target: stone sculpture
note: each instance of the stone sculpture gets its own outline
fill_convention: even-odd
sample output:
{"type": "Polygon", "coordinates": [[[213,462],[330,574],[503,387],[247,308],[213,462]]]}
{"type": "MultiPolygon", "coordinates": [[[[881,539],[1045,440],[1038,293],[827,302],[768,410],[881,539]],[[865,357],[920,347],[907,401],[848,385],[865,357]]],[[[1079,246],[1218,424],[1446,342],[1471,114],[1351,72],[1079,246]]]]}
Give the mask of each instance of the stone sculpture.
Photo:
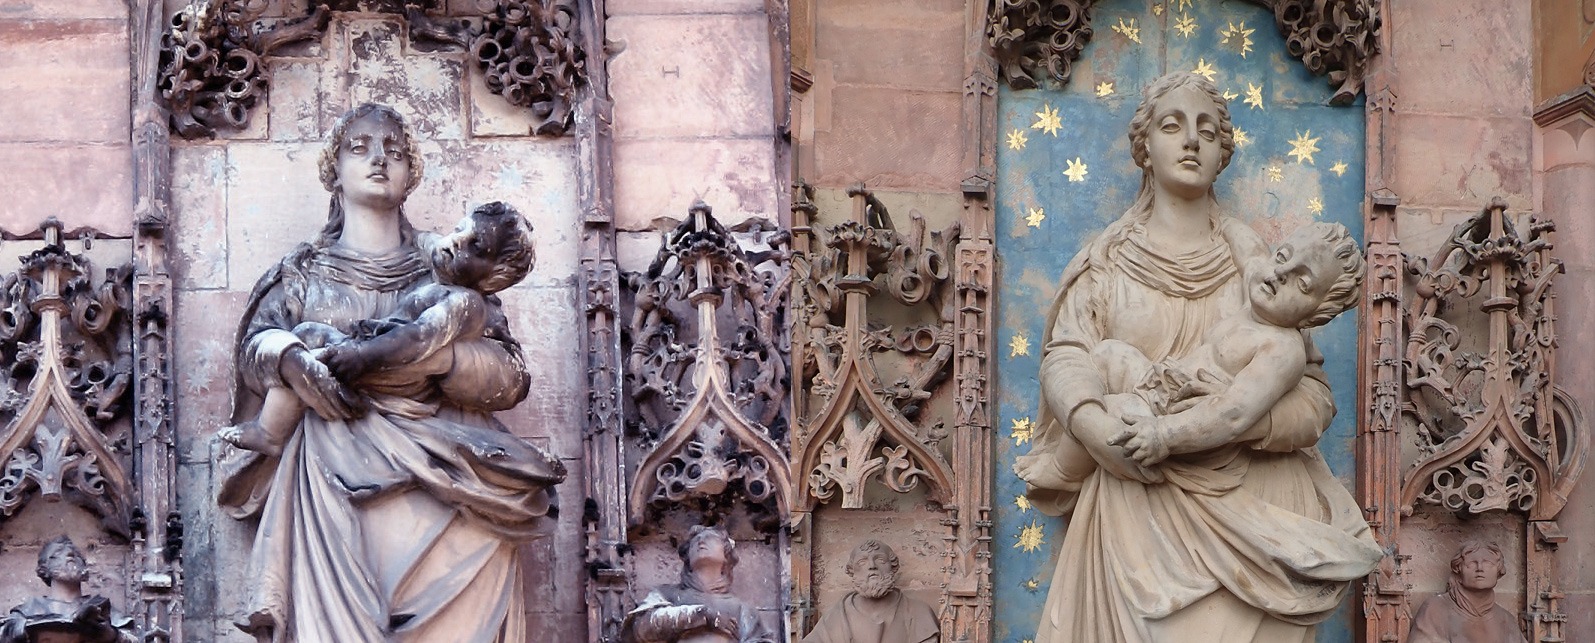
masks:
{"type": "Polygon", "coordinates": [[[845,570],[855,583],[855,589],[824,614],[802,643],[937,643],[941,640],[936,612],[928,604],[905,595],[897,586],[900,562],[894,551],[883,542],[871,539],[859,544],[851,554],[845,570]]]}
{"type": "Polygon", "coordinates": [[[760,621],[754,609],[734,596],[731,591],[734,568],[736,564],[736,544],[723,529],[714,527],[694,526],[688,537],[678,548],[682,563],[681,582],[677,585],[654,588],[626,617],[623,627],[623,639],[628,643],[776,643],[776,638],[760,621]]]}
{"type": "Polygon", "coordinates": [[[67,536],[61,536],[45,544],[39,554],[37,574],[50,590],[48,595],[35,597],[12,609],[0,625],[0,643],[132,643],[139,640],[131,619],[116,613],[106,597],[97,595],[84,596],[81,587],[87,575],[87,563],[81,552],[67,536]]]}
{"type": "Polygon", "coordinates": [[[1131,208],[1071,260],[1049,315],[1040,378],[1044,399],[1035,447],[1014,465],[1036,507],[1055,515],[1072,514],[1035,641],[1042,643],[1105,641],[1311,641],[1315,625],[1335,610],[1351,580],[1366,575],[1382,555],[1352,497],[1332,474],[1314,447],[1335,412],[1318,354],[1306,336],[1289,329],[1321,323],[1354,302],[1361,265],[1355,247],[1337,230],[1321,227],[1293,237],[1272,255],[1250,227],[1224,214],[1212,187],[1235,149],[1227,103],[1209,81],[1191,73],[1167,74],[1150,85],[1130,124],[1131,155],[1144,172],[1141,191],[1131,208]],[[1137,409],[1125,395],[1137,387],[1160,403],[1137,409]],[[1224,327],[1247,329],[1233,337],[1220,336],[1224,327]]]}
{"type": "Polygon", "coordinates": [[[1408,643],[1524,643],[1525,639],[1512,613],[1495,603],[1495,588],[1505,571],[1503,552],[1498,544],[1479,541],[1470,541],[1463,544],[1450,563],[1452,573],[1446,591],[1425,601],[1415,613],[1408,639],[1408,643]]]}
{"type": "Polygon", "coordinates": [[[401,209],[423,172],[415,138],[400,116],[388,106],[365,104],[340,118],[320,158],[321,180],[332,195],[328,222],[316,238],[292,251],[260,279],[251,296],[236,343],[235,425],[255,421],[278,427],[245,437],[247,430],[229,431],[227,436],[261,451],[225,450],[218,501],[233,517],[259,517],[249,577],[259,580],[241,628],[266,641],[498,641],[526,639],[517,542],[537,536],[554,513],[552,486],[566,475],[561,462],[509,433],[490,413],[517,405],[527,393],[528,377],[519,345],[511,336],[498,299],[488,293],[521,278],[530,262],[530,250],[521,221],[506,228],[474,216],[441,242],[413,230],[401,209]],[[317,322],[353,339],[315,351],[298,332],[317,322]],[[409,360],[370,359],[392,332],[414,340],[409,360]],[[278,425],[286,407],[289,427],[278,425]]]}

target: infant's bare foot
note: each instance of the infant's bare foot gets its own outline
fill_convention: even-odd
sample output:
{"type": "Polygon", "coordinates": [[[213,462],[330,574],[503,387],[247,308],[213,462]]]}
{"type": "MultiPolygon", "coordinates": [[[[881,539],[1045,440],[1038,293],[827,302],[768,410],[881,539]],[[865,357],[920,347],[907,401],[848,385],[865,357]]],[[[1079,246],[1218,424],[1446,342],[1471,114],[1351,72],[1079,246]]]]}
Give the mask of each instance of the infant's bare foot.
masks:
{"type": "Polygon", "coordinates": [[[272,442],[264,429],[258,422],[245,422],[238,425],[224,427],[218,431],[218,437],[227,442],[242,449],[258,452],[270,456],[279,456],[283,446],[272,442]]]}

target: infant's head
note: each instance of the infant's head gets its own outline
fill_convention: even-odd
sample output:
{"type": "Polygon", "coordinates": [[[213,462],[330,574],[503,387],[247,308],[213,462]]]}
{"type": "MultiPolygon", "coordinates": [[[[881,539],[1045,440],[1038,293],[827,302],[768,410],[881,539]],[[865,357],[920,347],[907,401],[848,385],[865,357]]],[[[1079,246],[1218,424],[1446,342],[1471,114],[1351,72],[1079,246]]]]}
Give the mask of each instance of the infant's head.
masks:
{"type": "Polygon", "coordinates": [[[1336,223],[1316,222],[1299,228],[1278,245],[1270,258],[1256,260],[1248,269],[1248,292],[1253,310],[1264,321],[1284,328],[1310,328],[1323,325],[1340,313],[1355,306],[1360,296],[1360,286],[1365,270],[1364,260],[1356,243],[1344,226],[1336,223]]]}
{"type": "Polygon", "coordinates": [[[487,295],[510,287],[524,279],[535,263],[535,251],[531,225],[513,207],[501,202],[494,202],[479,207],[462,219],[453,232],[438,239],[431,249],[433,267],[439,282],[474,289],[487,295]]]}

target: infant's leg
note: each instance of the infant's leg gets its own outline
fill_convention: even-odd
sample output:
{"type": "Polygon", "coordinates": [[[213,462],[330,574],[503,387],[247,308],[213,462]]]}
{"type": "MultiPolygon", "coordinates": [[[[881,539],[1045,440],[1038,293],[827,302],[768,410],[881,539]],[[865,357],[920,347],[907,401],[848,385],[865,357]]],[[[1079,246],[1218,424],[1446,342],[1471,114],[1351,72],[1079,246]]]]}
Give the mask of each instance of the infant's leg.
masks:
{"type": "Polygon", "coordinates": [[[1152,363],[1140,350],[1129,344],[1119,340],[1108,339],[1100,342],[1091,352],[1093,362],[1101,375],[1107,394],[1133,393],[1136,387],[1152,367],[1152,363]]]}
{"type": "Polygon", "coordinates": [[[282,449],[303,416],[306,407],[292,390],[286,387],[272,387],[267,390],[260,413],[256,419],[220,429],[218,435],[224,440],[238,447],[272,456],[280,455],[282,449]]]}

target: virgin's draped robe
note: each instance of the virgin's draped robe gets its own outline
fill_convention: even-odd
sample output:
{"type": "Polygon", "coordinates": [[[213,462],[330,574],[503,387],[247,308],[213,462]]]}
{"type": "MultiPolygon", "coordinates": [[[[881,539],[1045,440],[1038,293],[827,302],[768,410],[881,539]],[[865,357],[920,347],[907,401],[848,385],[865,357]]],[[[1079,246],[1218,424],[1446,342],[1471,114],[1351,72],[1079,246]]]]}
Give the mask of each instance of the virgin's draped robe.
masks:
{"type": "MultiPolygon", "coordinates": [[[[1037,643],[1105,643],[1151,641],[1311,641],[1314,626],[1334,611],[1352,579],[1363,577],[1382,556],[1352,497],[1329,470],[1314,446],[1335,412],[1318,358],[1310,347],[1309,375],[1239,442],[1205,452],[1174,456],[1158,466],[1167,482],[1151,484],[1121,479],[1099,469],[1077,475],[1052,489],[1029,489],[1037,508],[1057,516],[1072,512],[1036,639],[1037,643]]],[[[1247,305],[1239,266],[1268,251],[1258,236],[1243,224],[1227,217],[1214,220],[1214,232],[1203,249],[1179,256],[1166,255],[1149,242],[1142,222],[1128,217],[1113,224],[1069,264],[1049,320],[1041,374],[1044,401],[1035,453],[1082,447],[1063,438],[1064,422],[1082,404],[1102,401],[1105,386],[1089,352],[1103,339],[1117,339],[1136,347],[1152,362],[1187,356],[1200,345],[1207,327],[1247,305]]]]}
{"type": "MultiPolygon", "coordinates": [[[[517,542],[539,534],[552,505],[551,487],[564,477],[564,467],[555,459],[506,432],[488,413],[515,405],[525,396],[527,379],[518,346],[490,339],[455,344],[452,367],[421,364],[363,379],[354,386],[372,399],[372,412],[350,421],[326,421],[309,409],[278,459],[243,451],[222,462],[219,504],[235,517],[260,516],[249,575],[254,593],[245,629],[273,631],[273,642],[382,643],[392,641],[520,642],[526,640],[517,542]]],[[[252,296],[238,348],[239,393],[235,403],[235,421],[257,413],[264,388],[282,385],[277,369],[284,353],[300,342],[290,330],[303,321],[323,322],[349,334],[358,320],[389,317],[405,294],[433,281],[410,238],[401,248],[382,256],[303,245],[262,278],[252,296]]],[[[501,312],[489,321],[509,336],[501,312]]]]}

